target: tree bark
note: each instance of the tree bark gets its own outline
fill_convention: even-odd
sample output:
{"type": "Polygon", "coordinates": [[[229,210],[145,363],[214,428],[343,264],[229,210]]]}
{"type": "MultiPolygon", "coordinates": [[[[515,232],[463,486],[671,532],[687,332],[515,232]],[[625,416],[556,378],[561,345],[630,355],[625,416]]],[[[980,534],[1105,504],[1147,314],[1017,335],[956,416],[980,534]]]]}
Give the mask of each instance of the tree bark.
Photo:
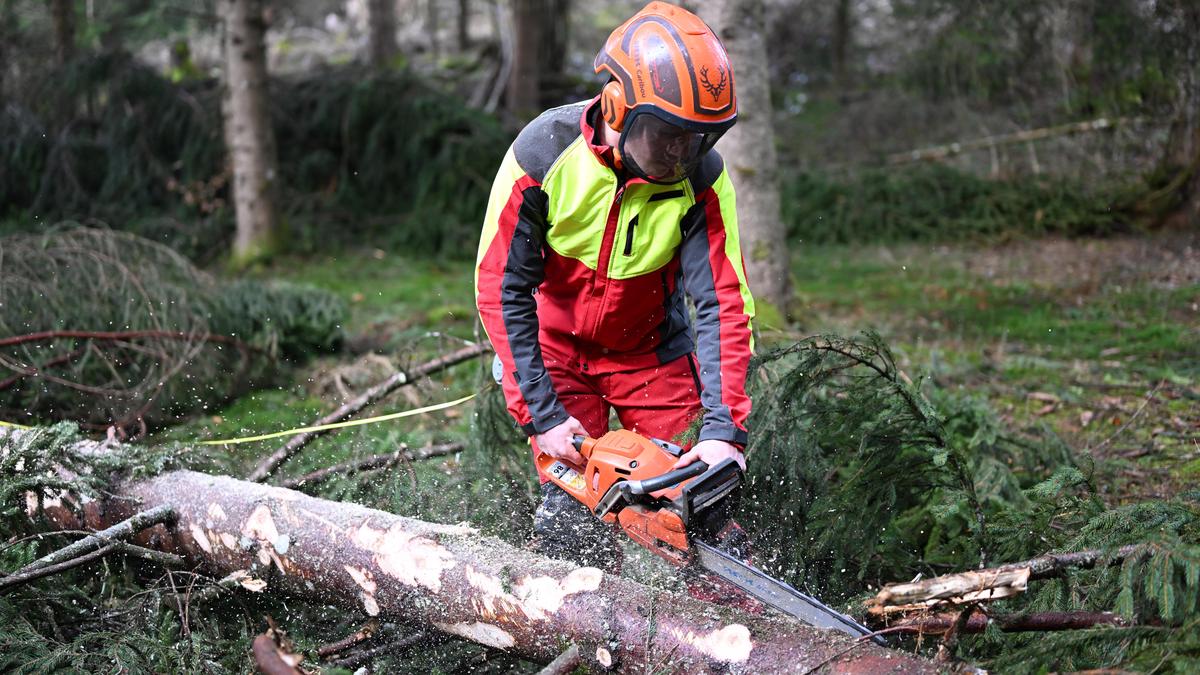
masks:
{"type": "Polygon", "coordinates": [[[56,63],[60,66],[74,58],[76,26],[75,17],[75,6],[73,0],[51,0],[51,14],[54,30],[56,63]]]}
{"type": "Polygon", "coordinates": [[[116,489],[110,499],[89,502],[81,511],[68,500],[29,501],[31,509],[43,502],[46,519],[60,528],[98,527],[136,511],[170,503],[179,515],[173,528],[158,526],[139,535],[138,542],[181,554],[200,571],[219,577],[241,569],[266,582],[267,589],[353,607],[367,615],[400,617],[544,664],[553,661],[565,644],[579,645],[584,665],[630,672],[808,672],[811,667],[828,672],[937,672],[930,662],[783,618],[752,615],[651,588],[589,568],[551,560],[483,536],[468,527],[431,524],[351,504],[325,501],[282,488],[179,470],[116,489]]]}
{"type": "MultiPolygon", "coordinates": [[[[965,633],[983,633],[989,624],[994,624],[1003,632],[1037,632],[1088,629],[1099,625],[1122,626],[1128,625],[1127,621],[1118,615],[1107,612],[1045,612],[993,618],[982,612],[976,611],[969,615],[961,630],[965,633]]],[[[960,616],[957,611],[904,618],[885,631],[889,633],[924,634],[942,634],[948,632],[960,616]]]]}
{"type": "Polygon", "coordinates": [[[507,110],[519,120],[529,120],[541,111],[540,96],[543,62],[540,58],[540,47],[545,36],[546,10],[546,0],[512,0],[513,42],[513,52],[512,67],[508,78],[506,105],[507,110]]]}
{"type": "Polygon", "coordinates": [[[218,5],[224,25],[225,86],[223,104],[225,140],[233,170],[233,190],[237,225],[232,262],[236,267],[270,255],[275,251],[279,240],[275,210],[274,188],[277,177],[276,149],[267,102],[267,79],[264,17],[261,0],[220,0],[218,5]]]}
{"type": "Polygon", "coordinates": [[[458,8],[456,25],[457,45],[459,51],[464,52],[470,47],[470,41],[469,26],[471,10],[469,0],[457,0],[457,4],[458,8]]]}
{"type": "Polygon", "coordinates": [[[790,295],[789,258],[784,224],[781,217],[777,159],[775,145],[765,43],[764,4],[762,0],[721,0],[705,4],[711,25],[727,49],[733,64],[739,117],[735,125],[719,142],[717,148],[724,159],[736,189],[738,221],[749,286],[756,300],[763,301],[781,312],[787,312],[790,295]]]}
{"type": "Polygon", "coordinates": [[[371,67],[380,69],[388,67],[398,53],[398,45],[396,37],[397,22],[395,0],[368,0],[368,62],[371,67]]]}
{"type": "Polygon", "coordinates": [[[831,63],[835,82],[839,95],[846,96],[849,92],[848,66],[847,62],[851,33],[851,16],[850,0],[838,0],[835,9],[831,49],[831,63]]]}

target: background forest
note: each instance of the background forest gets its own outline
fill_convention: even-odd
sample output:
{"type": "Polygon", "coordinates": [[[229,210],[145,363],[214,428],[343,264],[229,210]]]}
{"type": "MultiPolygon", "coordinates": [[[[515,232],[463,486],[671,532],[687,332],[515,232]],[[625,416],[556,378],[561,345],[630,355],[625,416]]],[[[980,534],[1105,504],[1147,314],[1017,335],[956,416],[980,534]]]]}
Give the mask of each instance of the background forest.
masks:
{"type": "MultiPolygon", "coordinates": [[[[0,0],[0,421],[33,431],[0,443],[0,671],[243,672],[255,667],[250,642],[270,626],[313,672],[536,672],[543,665],[390,617],[357,643],[324,649],[368,625],[368,617],[314,601],[252,590],[121,554],[10,589],[5,577],[72,539],[25,514],[26,492],[68,488],[99,497],[126,479],[182,468],[253,479],[431,521],[468,524],[523,547],[537,490],[525,443],[505,413],[475,317],[472,266],[491,178],[515,133],[542,109],[595,96],[592,59],[609,32],[644,3],[555,0],[111,0],[0,0]],[[342,429],[264,465],[286,439],[200,445],[305,426],[397,376],[365,414],[383,414],[478,395],[472,402],[403,419],[342,429]],[[102,464],[73,450],[81,438],[104,439],[122,449],[102,464]]],[[[732,168],[751,286],[759,301],[748,482],[741,513],[765,570],[859,618],[882,585],[1059,553],[1097,551],[1095,564],[1031,583],[1027,592],[981,606],[979,629],[886,630],[896,648],[1006,673],[1085,670],[1200,673],[1200,65],[1200,7],[1190,0],[714,0],[683,3],[711,24],[734,55],[742,118],[717,147],[732,168]],[[1052,614],[1101,617],[1080,630],[1017,631],[1022,618],[1052,614]]],[[[630,547],[626,575],[660,589],[680,587],[670,569],[630,547]]]]}

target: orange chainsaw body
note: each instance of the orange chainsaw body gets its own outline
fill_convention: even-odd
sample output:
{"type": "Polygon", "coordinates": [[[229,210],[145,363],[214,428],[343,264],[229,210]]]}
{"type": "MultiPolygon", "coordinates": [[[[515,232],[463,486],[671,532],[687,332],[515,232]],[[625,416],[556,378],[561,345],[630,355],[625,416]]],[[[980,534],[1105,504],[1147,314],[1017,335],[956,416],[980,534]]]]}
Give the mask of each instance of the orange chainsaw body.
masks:
{"type": "Polygon", "coordinates": [[[650,439],[628,430],[613,430],[596,439],[579,438],[576,445],[587,464],[583,467],[574,466],[545,454],[537,454],[537,466],[553,482],[586,506],[605,522],[616,523],[636,542],[673,564],[685,565],[691,558],[687,525],[691,508],[685,489],[697,478],[691,477],[669,486],[630,497],[628,487],[642,481],[670,474],[682,451],[678,446],[656,439],[650,439]]]}

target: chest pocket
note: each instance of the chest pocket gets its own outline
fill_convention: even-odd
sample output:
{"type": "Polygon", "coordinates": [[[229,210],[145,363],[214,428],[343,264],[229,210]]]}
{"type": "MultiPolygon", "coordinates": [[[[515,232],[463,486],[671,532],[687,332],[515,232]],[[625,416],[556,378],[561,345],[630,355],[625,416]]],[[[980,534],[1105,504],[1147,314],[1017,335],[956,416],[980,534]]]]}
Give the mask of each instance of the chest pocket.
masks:
{"type": "Polygon", "coordinates": [[[610,278],[625,279],[642,275],[658,270],[673,259],[681,242],[679,223],[691,204],[689,197],[681,188],[656,192],[638,200],[627,200],[628,208],[621,213],[623,222],[618,225],[617,239],[609,269],[610,278]]]}

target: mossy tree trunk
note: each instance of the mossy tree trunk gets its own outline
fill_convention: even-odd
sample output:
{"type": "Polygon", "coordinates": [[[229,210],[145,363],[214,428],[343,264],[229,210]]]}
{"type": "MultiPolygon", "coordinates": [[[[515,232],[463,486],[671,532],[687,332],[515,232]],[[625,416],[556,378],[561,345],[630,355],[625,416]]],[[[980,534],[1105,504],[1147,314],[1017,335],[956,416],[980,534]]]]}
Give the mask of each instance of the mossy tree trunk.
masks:
{"type": "Polygon", "coordinates": [[[398,52],[398,45],[396,37],[397,22],[395,0],[368,0],[368,62],[374,68],[385,68],[392,64],[398,52]]]}
{"type": "Polygon", "coordinates": [[[781,217],[777,159],[774,135],[765,39],[764,4],[762,0],[718,0],[701,5],[701,15],[715,31],[728,51],[733,64],[738,105],[738,122],[718,143],[717,148],[723,157],[735,187],[742,249],[746,264],[749,286],[756,299],[786,313],[790,296],[789,263],[784,225],[781,217]]]}
{"type": "Polygon", "coordinates": [[[75,6],[73,0],[51,0],[50,4],[51,16],[54,29],[56,63],[61,66],[74,57],[76,28],[75,6]]]}
{"type": "Polygon", "coordinates": [[[1168,145],[1166,163],[1172,167],[1177,167],[1184,171],[1181,189],[1182,202],[1179,208],[1168,217],[1168,224],[1186,227],[1200,227],[1200,5],[1193,0],[1175,0],[1175,9],[1180,20],[1179,32],[1185,42],[1182,51],[1179,102],[1168,145]]]}
{"type": "Polygon", "coordinates": [[[275,252],[279,239],[274,190],[278,174],[275,144],[267,105],[266,28],[261,0],[220,0],[218,7],[223,21],[224,75],[223,110],[225,139],[233,176],[233,189],[237,226],[232,259],[233,266],[241,266],[275,252]]]}

